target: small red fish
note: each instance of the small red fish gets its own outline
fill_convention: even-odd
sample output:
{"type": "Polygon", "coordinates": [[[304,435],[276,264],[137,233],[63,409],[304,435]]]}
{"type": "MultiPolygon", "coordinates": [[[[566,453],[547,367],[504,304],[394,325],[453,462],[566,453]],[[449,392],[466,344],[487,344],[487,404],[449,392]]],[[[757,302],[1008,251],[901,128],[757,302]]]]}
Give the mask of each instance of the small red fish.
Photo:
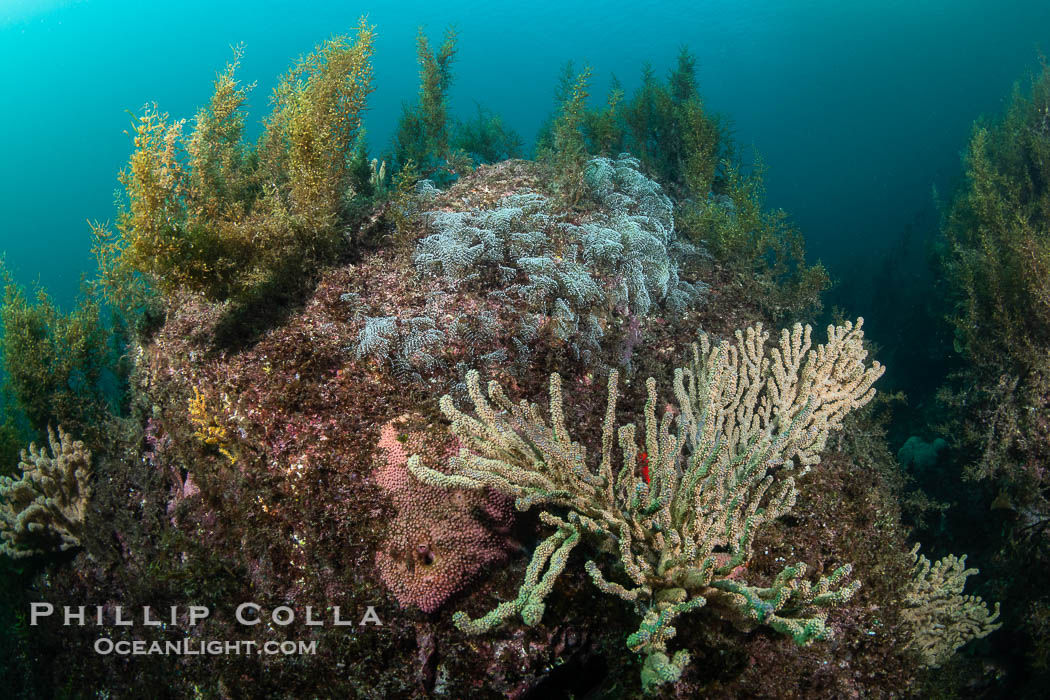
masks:
{"type": "Polygon", "coordinates": [[[647,453],[643,451],[640,454],[641,474],[646,483],[649,484],[650,482],[649,466],[647,453]]]}

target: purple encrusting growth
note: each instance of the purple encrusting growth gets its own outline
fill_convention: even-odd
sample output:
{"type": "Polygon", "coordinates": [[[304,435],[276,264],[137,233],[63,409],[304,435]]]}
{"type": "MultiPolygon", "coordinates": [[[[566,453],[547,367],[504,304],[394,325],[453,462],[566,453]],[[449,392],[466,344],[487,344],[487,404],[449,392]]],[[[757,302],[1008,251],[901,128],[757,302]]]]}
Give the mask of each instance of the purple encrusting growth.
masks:
{"type": "Polygon", "coordinates": [[[430,445],[425,432],[402,427],[414,417],[404,416],[382,425],[378,444],[380,461],[374,473],[377,484],[391,499],[397,511],[375,559],[381,578],[403,607],[413,605],[425,612],[433,612],[472,581],[485,567],[504,562],[512,545],[506,534],[513,522],[511,499],[489,490],[479,491],[440,489],[425,486],[409,474],[406,465],[410,454],[420,454],[425,461],[440,466],[458,449],[456,445],[430,445]]]}

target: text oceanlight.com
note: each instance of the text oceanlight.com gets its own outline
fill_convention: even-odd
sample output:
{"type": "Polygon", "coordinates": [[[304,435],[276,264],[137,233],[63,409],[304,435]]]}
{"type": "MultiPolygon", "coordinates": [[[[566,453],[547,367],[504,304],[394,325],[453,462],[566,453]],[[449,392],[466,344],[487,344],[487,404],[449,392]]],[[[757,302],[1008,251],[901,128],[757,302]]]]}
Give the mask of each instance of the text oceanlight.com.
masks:
{"type": "Polygon", "coordinates": [[[270,641],[260,642],[252,640],[223,641],[215,640],[195,640],[187,639],[161,642],[140,640],[123,640],[115,641],[106,637],[95,640],[94,651],[99,654],[134,655],[227,655],[234,654],[303,655],[312,655],[316,653],[317,641],[270,641]]]}
{"type": "MultiPolygon", "coordinates": [[[[29,625],[35,626],[47,621],[64,626],[111,628],[123,628],[122,636],[133,632],[131,627],[151,628],[161,633],[183,630],[187,637],[172,640],[120,639],[104,636],[95,640],[93,647],[96,654],[126,656],[149,655],[174,655],[187,656],[210,655],[314,655],[317,651],[317,640],[233,640],[205,639],[207,633],[201,634],[189,631],[209,619],[212,610],[206,605],[170,606],[166,611],[148,605],[133,609],[114,604],[103,606],[62,606],[60,613],[52,603],[33,601],[30,605],[29,625]]],[[[282,605],[269,610],[256,603],[246,601],[222,616],[246,627],[261,626],[274,630],[296,624],[312,629],[319,627],[352,628],[346,631],[355,633],[359,630],[382,628],[383,624],[372,605],[352,616],[336,606],[298,608],[282,605]]]]}

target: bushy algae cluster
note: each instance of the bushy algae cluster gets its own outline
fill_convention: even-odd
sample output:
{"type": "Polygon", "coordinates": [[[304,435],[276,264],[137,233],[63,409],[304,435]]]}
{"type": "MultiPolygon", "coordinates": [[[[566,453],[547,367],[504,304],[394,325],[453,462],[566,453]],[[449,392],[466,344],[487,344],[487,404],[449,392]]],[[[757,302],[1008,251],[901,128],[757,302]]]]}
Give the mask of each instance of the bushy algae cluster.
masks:
{"type": "Polygon", "coordinates": [[[1045,674],[1050,665],[1050,602],[1043,574],[1050,563],[1045,538],[1050,517],[1050,383],[1050,185],[1050,69],[1044,61],[1025,89],[1018,84],[1003,116],[976,121],[964,159],[965,181],[946,206],[939,255],[955,351],[964,362],[939,393],[941,403],[951,418],[941,432],[950,445],[949,456],[963,466],[972,511],[991,514],[990,519],[974,518],[965,525],[966,536],[994,558],[997,580],[1012,602],[1003,606],[1002,625],[1015,629],[1036,683],[1045,684],[1045,674]]]}
{"type": "Polygon", "coordinates": [[[43,627],[19,638],[20,659],[49,657],[55,677],[25,663],[17,692],[27,697],[78,687],[115,697],[133,697],[149,686],[166,696],[521,697],[559,687],[566,693],[767,695],[778,676],[831,697],[860,689],[874,698],[916,692],[920,665],[941,665],[962,643],[992,631],[996,619],[979,599],[962,597],[963,560],[911,569],[889,457],[867,405],[883,368],[869,359],[860,322],[834,322],[816,346],[808,324],[827,280],[823,267],[806,263],[798,230],[762,204],[760,173],[741,166],[723,125],[700,100],[692,55],[684,51],[665,81],[648,71],[632,96],[616,85],[600,108],[588,102],[589,70],[565,69],[556,110],[540,134],[536,160],[521,160],[521,141],[491,112],[460,122],[447,109],[458,36],[450,31],[436,49],[419,33],[419,99],[405,107],[391,149],[372,154],[362,137],[375,33],[363,20],[354,35],[326,40],[280,78],[258,141],[246,141],[248,87],[236,79],[241,50],[215,80],[213,99],[188,124],[149,104],[136,119],[117,227],[93,226],[99,272],[82,307],[67,316],[9,284],[3,307],[6,421],[0,448],[50,435],[51,452],[33,447],[1,487],[3,551],[28,566],[22,599],[110,606],[191,605],[374,609],[382,627],[239,625],[229,616],[109,632],[126,638],[318,641],[317,654],[294,659],[247,656],[124,659],[87,653],[97,630],[43,627]]]}

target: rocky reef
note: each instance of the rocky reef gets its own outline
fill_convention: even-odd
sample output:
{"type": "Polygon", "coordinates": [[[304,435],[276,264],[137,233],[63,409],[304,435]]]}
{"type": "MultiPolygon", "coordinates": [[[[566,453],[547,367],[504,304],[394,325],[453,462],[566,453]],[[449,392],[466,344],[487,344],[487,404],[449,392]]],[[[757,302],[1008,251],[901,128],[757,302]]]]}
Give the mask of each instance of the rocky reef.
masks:
{"type": "MultiPolygon", "coordinates": [[[[164,324],[134,350],[145,426],[141,452],[98,466],[101,496],[93,505],[84,553],[56,573],[42,595],[56,604],[72,598],[111,607],[210,604],[214,615],[177,633],[190,639],[318,640],[317,655],[299,658],[181,659],[177,697],[191,684],[214,696],[298,694],[315,690],[315,679],[358,696],[526,696],[534,692],[596,692],[619,696],[640,694],[643,665],[625,641],[638,624],[631,607],[595,588],[582,562],[566,567],[541,619],[529,626],[509,623],[482,636],[468,636],[449,623],[456,609],[475,615],[514,597],[547,526],[531,512],[516,512],[498,491],[426,483],[409,473],[409,457],[441,473],[464,444],[449,434],[437,398],[465,395],[474,367],[521,395],[542,396],[554,367],[573,397],[563,408],[575,440],[600,455],[609,367],[621,368],[618,412],[646,416],[648,375],[669,386],[682,349],[701,335],[725,338],[762,317],[709,256],[663,247],[680,285],[702,290],[672,312],[674,286],[650,281],[643,266],[634,287],[621,286],[623,271],[601,260],[589,268],[579,252],[589,227],[610,226],[618,214],[599,205],[588,213],[505,214],[509,202],[546,200],[540,167],[524,160],[483,167],[442,193],[421,192],[409,244],[378,244],[350,264],[330,268],[280,323],[231,348],[223,327],[235,309],[190,293],[173,300],[164,324]],[[554,237],[547,283],[529,261],[499,276],[510,257],[464,268],[481,272],[470,279],[429,272],[430,238],[457,215],[463,213],[482,240],[480,222],[505,217],[504,239],[554,237]],[[230,611],[245,600],[269,610],[282,606],[353,617],[353,632],[334,624],[240,627],[230,611]],[[556,308],[561,297],[537,301],[531,288],[547,284],[569,297],[571,274],[589,281],[602,294],[573,296],[572,318],[588,313],[583,329],[556,308]],[[150,516],[138,521],[116,515],[126,504],[130,492],[150,516]],[[645,315],[630,307],[643,284],[653,289],[645,315]],[[382,625],[355,626],[371,605],[382,625]],[[617,304],[606,300],[615,289],[626,290],[617,304]]],[[[762,669],[794,658],[799,682],[822,688],[864,687],[871,696],[903,695],[914,677],[903,628],[895,627],[896,598],[907,577],[907,556],[893,492],[880,469],[859,465],[848,452],[834,452],[797,478],[799,497],[789,517],[771,520],[723,576],[755,586],[798,585],[781,576],[786,562],[807,561],[817,578],[850,561],[860,591],[842,598],[821,621],[825,641],[784,637],[726,617],[682,612],[675,644],[693,657],[665,692],[776,692],[757,681],[762,669]]],[[[147,658],[115,682],[106,657],[85,655],[97,632],[76,626],[43,647],[83,682],[127,691],[168,674],[171,662],[147,658]]],[[[127,637],[167,640],[171,634],[137,627],[127,637]]],[[[651,480],[669,467],[650,446],[651,480]]]]}

